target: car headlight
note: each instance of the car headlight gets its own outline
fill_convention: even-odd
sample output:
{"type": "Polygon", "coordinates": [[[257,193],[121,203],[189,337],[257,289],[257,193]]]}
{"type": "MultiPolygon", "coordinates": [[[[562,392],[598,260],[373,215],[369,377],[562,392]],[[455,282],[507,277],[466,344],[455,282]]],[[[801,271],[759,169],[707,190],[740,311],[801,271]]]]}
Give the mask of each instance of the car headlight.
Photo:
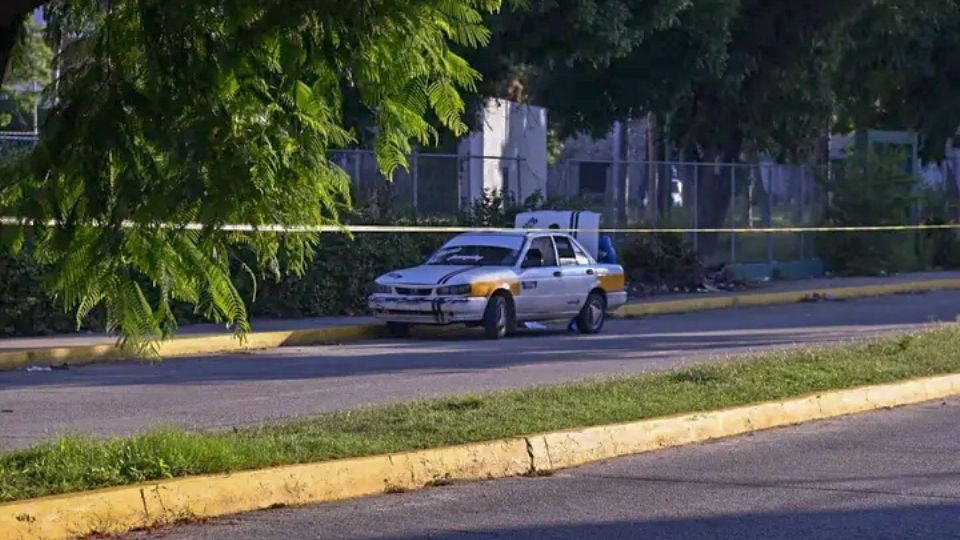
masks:
{"type": "Polygon", "coordinates": [[[470,284],[463,284],[461,285],[456,285],[452,286],[440,287],[435,291],[438,296],[462,296],[469,295],[472,289],[470,284]]]}
{"type": "Polygon", "coordinates": [[[391,286],[383,285],[375,282],[374,289],[374,294],[393,294],[393,289],[391,286]]]}

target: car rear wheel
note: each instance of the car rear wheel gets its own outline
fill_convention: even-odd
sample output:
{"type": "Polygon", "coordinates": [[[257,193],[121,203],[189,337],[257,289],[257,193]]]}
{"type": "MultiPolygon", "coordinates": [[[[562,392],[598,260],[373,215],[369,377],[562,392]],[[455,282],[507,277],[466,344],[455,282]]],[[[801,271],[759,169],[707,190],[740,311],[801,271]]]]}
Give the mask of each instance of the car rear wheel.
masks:
{"type": "Polygon", "coordinates": [[[605,323],[606,307],[606,301],[602,294],[595,292],[591,292],[581,310],[576,320],[579,331],[584,334],[596,334],[601,331],[605,323]]]}
{"type": "Polygon", "coordinates": [[[488,301],[484,314],[483,323],[484,331],[486,338],[496,340],[501,339],[515,331],[515,319],[512,304],[504,294],[495,294],[488,301]]]}

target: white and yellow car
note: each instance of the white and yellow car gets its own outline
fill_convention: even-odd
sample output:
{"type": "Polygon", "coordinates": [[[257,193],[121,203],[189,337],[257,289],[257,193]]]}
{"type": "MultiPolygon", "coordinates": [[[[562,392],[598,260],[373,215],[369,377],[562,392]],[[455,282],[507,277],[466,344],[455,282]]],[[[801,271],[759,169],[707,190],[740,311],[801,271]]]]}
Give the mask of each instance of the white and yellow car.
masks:
{"type": "Polygon", "coordinates": [[[460,323],[483,327],[487,338],[499,339],[513,332],[519,323],[576,319],[580,332],[590,334],[601,332],[607,313],[626,302],[623,267],[598,263],[576,239],[564,233],[517,231],[461,234],[449,241],[421,266],[391,272],[376,279],[375,291],[369,298],[369,307],[376,316],[386,322],[394,335],[405,335],[411,325],[442,325],[460,323]]]}

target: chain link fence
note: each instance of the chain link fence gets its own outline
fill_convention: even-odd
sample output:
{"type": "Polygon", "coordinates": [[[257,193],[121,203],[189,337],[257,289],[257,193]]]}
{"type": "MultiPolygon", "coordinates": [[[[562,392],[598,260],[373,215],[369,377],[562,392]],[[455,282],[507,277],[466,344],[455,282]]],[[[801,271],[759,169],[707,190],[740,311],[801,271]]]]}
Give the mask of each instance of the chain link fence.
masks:
{"type": "Polygon", "coordinates": [[[396,212],[422,216],[450,217],[457,214],[486,193],[495,193],[507,196],[513,201],[521,202],[541,190],[533,181],[533,176],[525,172],[526,159],[520,158],[476,156],[463,156],[454,154],[416,153],[407,156],[408,168],[398,168],[388,180],[379,169],[373,152],[366,150],[339,150],[331,152],[330,159],[345,171],[351,178],[354,203],[361,206],[374,205],[380,207],[388,206],[396,212]]]}
{"type": "MultiPolygon", "coordinates": [[[[415,153],[408,156],[409,168],[397,170],[389,180],[380,172],[373,151],[352,149],[331,151],[328,158],[350,176],[355,206],[372,206],[421,217],[453,217],[485,194],[496,193],[518,202],[539,194],[553,207],[598,211],[603,215],[603,227],[621,226],[660,229],[687,229],[681,233],[706,264],[802,261],[815,258],[814,234],[798,232],[750,232],[754,229],[811,227],[821,224],[828,200],[830,168],[768,163],[739,164],[683,162],[563,160],[548,165],[546,179],[536,178],[523,158],[472,156],[432,153],[415,153]],[[725,232],[704,232],[703,229],[737,229],[725,232]]],[[[939,168],[944,201],[951,201],[951,218],[960,216],[960,205],[955,204],[960,192],[960,154],[946,160],[939,168]]],[[[37,140],[33,133],[0,133],[0,157],[30,150],[37,140]]]]}
{"type": "Polygon", "coordinates": [[[29,132],[0,132],[0,159],[7,157],[14,156],[21,153],[29,152],[36,144],[38,137],[35,133],[29,132]]]}
{"type": "Polygon", "coordinates": [[[828,171],[809,167],[768,163],[746,164],[719,164],[690,162],[592,161],[571,160],[556,163],[550,170],[549,194],[552,198],[567,199],[572,204],[604,212],[606,226],[620,225],[661,229],[691,229],[684,235],[705,260],[720,262],[766,262],[808,259],[813,253],[811,236],[803,233],[750,233],[750,229],[764,229],[774,227],[809,227],[819,222],[826,200],[823,179],[828,171]],[[739,229],[739,232],[699,232],[694,229],[739,229]]]}

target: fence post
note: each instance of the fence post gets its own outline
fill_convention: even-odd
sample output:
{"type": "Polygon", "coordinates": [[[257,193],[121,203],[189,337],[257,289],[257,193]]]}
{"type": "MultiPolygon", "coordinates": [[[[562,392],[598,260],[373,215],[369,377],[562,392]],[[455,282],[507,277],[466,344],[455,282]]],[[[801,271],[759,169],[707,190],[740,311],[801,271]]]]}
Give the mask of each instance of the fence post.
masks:
{"type": "Polygon", "coordinates": [[[353,161],[353,166],[354,172],[352,182],[355,186],[358,193],[362,191],[360,176],[361,166],[360,161],[363,155],[359,150],[350,151],[350,155],[352,155],[353,161]]]}
{"type": "Polygon", "coordinates": [[[693,166],[694,171],[693,178],[693,192],[694,210],[693,223],[694,229],[693,238],[694,250],[699,256],[699,165],[695,163],[693,166]]]}
{"type": "Polygon", "coordinates": [[[411,167],[412,177],[412,201],[414,213],[417,214],[419,210],[419,193],[418,195],[419,187],[419,158],[418,151],[414,150],[412,157],[412,163],[411,167]]]}
{"type": "MultiPolygon", "coordinates": [[[[770,172],[769,165],[763,165],[767,168],[768,184],[766,187],[767,195],[766,207],[765,226],[768,229],[772,227],[773,197],[774,179],[770,172]]],[[[767,262],[772,265],[774,261],[773,233],[767,232],[767,262]]],[[[780,174],[780,169],[778,166],[775,170],[780,174]]],[[[763,178],[761,174],[761,185],[763,182],[763,178]]]]}
{"type": "Polygon", "coordinates": [[[464,169],[464,161],[461,155],[456,155],[456,162],[457,177],[456,186],[456,208],[458,212],[462,210],[464,206],[463,197],[463,184],[466,177],[464,169]]]}
{"type": "MultiPolygon", "coordinates": [[[[806,203],[806,198],[805,194],[809,171],[807,167],[802,168],[803,173],[801,179],[799,193],[800,227],[805,227],[806,223],[805,213],[806,203]]],[[[806,261],[806,248],[805,243],[806,235],[802,231],[800,234],[800,261],[806,261]]]]}
{"type": "MultiPolygon", "coordinates": [[[[731,229],[736,228],[736,213],[735,209],[736,197],[736,170],[733,163],[729,163],[728,165],[730,169],[730,203],[731,229]]],[[[732,231],[730,233],[730,263],[732,264],[736,262],[736,233],[732,231]]]]}
{"type": "Polygon", "coordinates": [[[515,164],[517,172],[517,203],[522,205],[524,201],[523,194],[523,181],[522,166],[524,162],[524,158],[520,158],[518,150],[515,154],[515,164]]]}

